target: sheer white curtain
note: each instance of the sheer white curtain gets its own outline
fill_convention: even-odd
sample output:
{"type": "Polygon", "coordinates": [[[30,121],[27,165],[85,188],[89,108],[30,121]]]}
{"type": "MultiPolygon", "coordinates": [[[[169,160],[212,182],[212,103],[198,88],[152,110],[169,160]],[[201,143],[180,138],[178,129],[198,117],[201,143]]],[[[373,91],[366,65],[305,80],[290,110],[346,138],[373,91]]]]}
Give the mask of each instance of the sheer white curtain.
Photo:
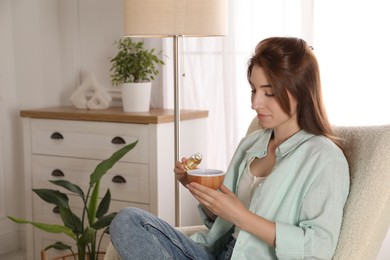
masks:
{"type": "Polygon", "coordinates": [[[341,1],[335,0],[314,1],[314,48],[320,63],[324,96],[331,123],[339,125],[363,125],[390,124],[390,106],[388,90],[390,86],[389,73],[389,67],[390,53],[388,49],[390,45],[390,18],[389,14],[390,8],[387,0],[345,0],[341,1]]]}
{"type": "MultiPolygon", "coordinates": [[[[200,151],[207,155],[207,167],[226,169],[239,140],[243,137],[248,126],[255,114],[250,108],[250,90],[246,77],[247,62],[257,43],[264,38],[271,36],[293,36],[310,38],[310,24],[306,21],[311,19],[311,0],[275,0],[271,1],[263,0],[229,0],[229,33],[227,37],[211,38],[185,38],[180,42],[182,62],[180,69],[186,75],[181,78],[181,109],[202,109],[209,110],[208,130],[204,135],[208,146],[207,151],[200,151]]],[[[165,103],[168,108],[172,103],[172,67],[168,64],[164,68],[165,103]]],[[[167,38],[164,42],[164,52],[172,58],[172,40],[167,38]]]]}

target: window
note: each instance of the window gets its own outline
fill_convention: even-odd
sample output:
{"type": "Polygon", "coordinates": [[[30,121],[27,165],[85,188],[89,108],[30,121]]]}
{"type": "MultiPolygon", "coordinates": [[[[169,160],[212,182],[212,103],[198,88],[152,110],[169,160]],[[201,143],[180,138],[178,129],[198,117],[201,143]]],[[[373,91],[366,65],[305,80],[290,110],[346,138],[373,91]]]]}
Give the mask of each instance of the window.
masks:
{"type": "Polygon", "coordinates": [[[314,46],[321,68],[324,97],[330,120],[335,125],[365,125],[390,124],[390,102],[387,94],[390,86],[389,73],[389,67],[390,53],[388,49],[390,45],[390,32],[388,27],[390,23],[389,8],[387,1],[383,0],[365,1],[354,1],[350,0],[344,1],[330,0],[326,1],[314,1],[314,46]]]}
{"type": "Polygon", "coordinates": [[[304,0],[245,0],[239,1],[229,0],[229,35],[223,38],[184,38],[182,52],[183,63],[181,68],[186,76],[182,78],[181,107],[189,109],[206,109],[210,112],[207,138],[209,145],[207,153],[211,166],[226,169],[228,164],[239,141],[245,134],[248,126],[256,113],[250,109],[250,90],[246,77],[247,62],[258,41],[270,36],[288,36],[301,37],[313,46],[320,65],[324,98],[331,123],[337,125],[357,125],[390,124],[389,107],[387,92],[389,85],[388,73],[390,53],[387,49],[390,44],[389,30],[385,28],[390,22],[386,0],[361,0],[357,1],[347,0],[342,1],[332,0],[326,1],[304,0]]]}

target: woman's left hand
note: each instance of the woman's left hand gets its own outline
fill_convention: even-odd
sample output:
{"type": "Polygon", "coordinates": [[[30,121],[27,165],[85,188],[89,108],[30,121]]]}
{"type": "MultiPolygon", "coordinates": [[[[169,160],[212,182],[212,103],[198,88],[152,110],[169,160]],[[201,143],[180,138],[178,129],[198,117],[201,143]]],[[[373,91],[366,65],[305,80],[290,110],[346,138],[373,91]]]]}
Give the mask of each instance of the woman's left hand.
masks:
{"type": "Polygon", "coordinates": [[[214,214],[233,224],[237,225],[238,222],[243,214],[248,211],[234,193],[229,190],[226,186],[222,185],[219,191],[214,190],[202,185],[193,182],[186,186],[192,194],[198,201],[202,205],[212,212],[214,214]]]}

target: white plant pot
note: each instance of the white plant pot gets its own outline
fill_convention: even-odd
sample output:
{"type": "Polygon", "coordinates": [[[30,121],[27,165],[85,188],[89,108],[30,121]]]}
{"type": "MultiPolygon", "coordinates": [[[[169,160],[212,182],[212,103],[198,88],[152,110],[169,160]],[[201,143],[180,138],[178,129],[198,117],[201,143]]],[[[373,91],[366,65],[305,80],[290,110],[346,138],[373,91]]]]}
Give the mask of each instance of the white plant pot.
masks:
{"type": "Polygon", "coordinates": [[[123,110],[126,112],[148,112],[150,108],[151,88],[152,82],[144,82],[140,83],[126,83],[122,85],[122,100],[123,110]]]}

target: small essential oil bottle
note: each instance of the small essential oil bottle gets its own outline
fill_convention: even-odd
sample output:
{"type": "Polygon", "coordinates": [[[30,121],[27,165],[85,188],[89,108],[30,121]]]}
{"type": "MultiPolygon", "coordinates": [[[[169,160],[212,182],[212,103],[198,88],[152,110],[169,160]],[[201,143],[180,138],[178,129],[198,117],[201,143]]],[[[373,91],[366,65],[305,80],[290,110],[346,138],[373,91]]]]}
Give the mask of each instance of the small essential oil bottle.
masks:
{"type": "Polygon", "coordinates": [[[197,153],[192,155],[191,156],[191,157],[187,159],[187,160],[184,165],[185,170],[192,170],[194,169],[201,163],[202,159],[202,155],[201,153],[197,153]]]}

